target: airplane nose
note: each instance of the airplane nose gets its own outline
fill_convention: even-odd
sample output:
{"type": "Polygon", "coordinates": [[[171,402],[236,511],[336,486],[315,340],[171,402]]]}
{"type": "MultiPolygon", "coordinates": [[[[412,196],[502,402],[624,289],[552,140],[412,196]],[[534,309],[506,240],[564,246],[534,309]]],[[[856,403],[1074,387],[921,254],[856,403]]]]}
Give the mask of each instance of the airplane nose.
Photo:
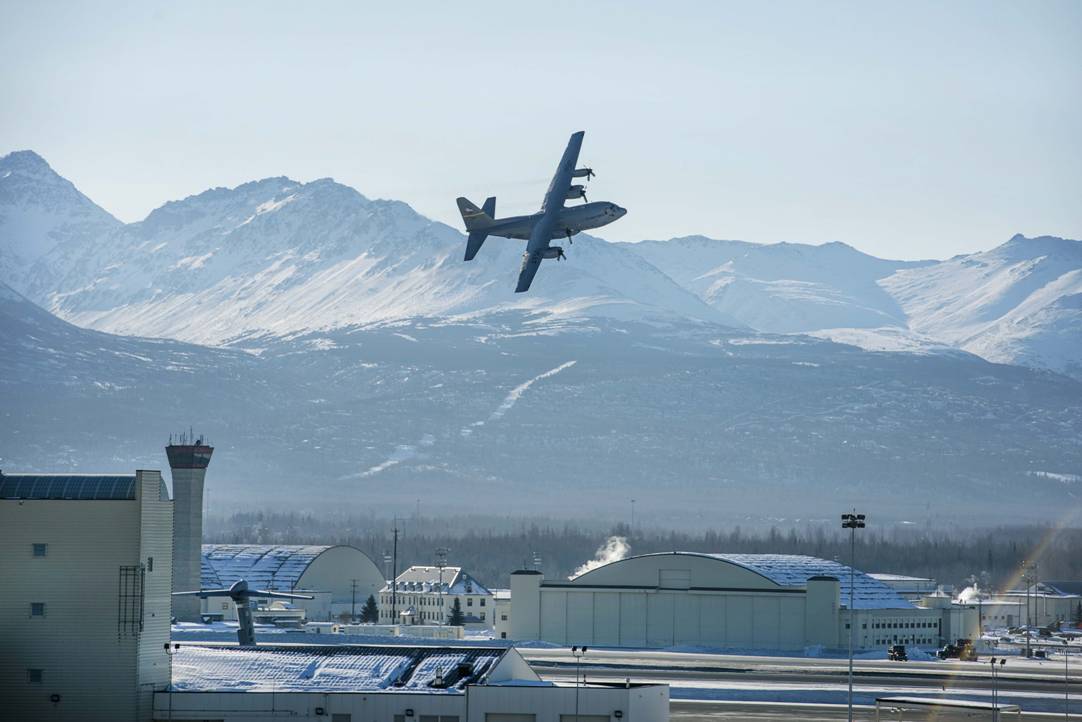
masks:
{"type": "Polygon", "coordinates": [[[616,209],[617,217],[622,217],[626,215],[627,211],[625,208],[617,206],[616,209]]]}

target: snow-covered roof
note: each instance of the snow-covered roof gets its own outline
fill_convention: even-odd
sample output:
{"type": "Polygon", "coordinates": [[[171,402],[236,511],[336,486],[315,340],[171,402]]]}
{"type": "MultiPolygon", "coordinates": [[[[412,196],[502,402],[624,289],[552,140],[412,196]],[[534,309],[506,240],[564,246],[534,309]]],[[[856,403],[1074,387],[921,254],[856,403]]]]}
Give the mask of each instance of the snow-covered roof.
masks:
{"type": "Polygon", "coordinates": [[[172,689],[180,691],[209,691],[390,692],[398,691],[442,693],[461,693],[466,684],[483,683],[507,650],[503,648],[463,647],[345,646],[290,645],[243,648],[228,646],[181,645],[172,658],[172,689]],[[438,674],[443,676],[446,687],[434,687],[438,674]]]}
{"type": "Polygon", "coordinates": [[[299,579],[318,556],[332,547],[324,545],[247,545],[203,544],[202,549],[201,572],[201,585],[205,589],[226,587],[241,579],[246,580],[251,587],[269,590],[289,590],[297,587],[299,579]]]}
{"type": "Polygon", "coordinates": [[[875,579],[886,582],[888,581],[901,582],[927,582],[931,583],[935,581],[931,578],[910,576],[890,573],[869,573],[868,575],[875,579]]]}
{"type": "MultiPolygon", "coordinates": [[[[439,592],[441,574],[440,567],[416,565],[410,567],[397,576],[396,583],[398,592],[433,593],[439,592]]],[[[493,593],[460,567],[448,566],[442,569],[442,579],[445,587],[442,593],[460,595],[489,595],[493,593]]],[[[383,591],[388,592],[392,590],[388,586],[383,591]]]]}
{"type": "Polygon", "coordinates": [[[1066,596],[1082,595],[1082,581],[1068,580],[1047,580],[1039,583],[1049,588],[1055,593],[1066,596]]]}
{"type": "MultiPolygon", "coordinates": [[[[850,567],[835,561],[803,555],[765,554],[709,554],[708,556],[723,560],[754,571],[781,586],[792,587],[804,587],[810,578],[818,576],[830,576],[838,579],[841,587],[840,602],[843,607],[849,607],[849,591],[850,567]]],[[[853,579],[853,607],[857,609],[898,608],[913,608],[913,604],[903,598],[891,587],[863,572],[856,570],[853,579]]]]}

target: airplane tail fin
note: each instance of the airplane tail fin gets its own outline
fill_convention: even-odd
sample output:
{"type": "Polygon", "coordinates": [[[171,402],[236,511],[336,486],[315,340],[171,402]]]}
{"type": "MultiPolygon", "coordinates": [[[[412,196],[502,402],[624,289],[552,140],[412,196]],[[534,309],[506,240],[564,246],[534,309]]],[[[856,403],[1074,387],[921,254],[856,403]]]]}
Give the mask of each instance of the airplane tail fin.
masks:
{"type": "Polygon", "coordinates": [[[494,224],[495,197],[488,198],[485,202],[483,209],[478,207],[466,198],[458,197],[457,203],[467,231],[472,232],[482,230],[494,224]]]}
{"type": "Polygon", "coordinates": [[[495,207],[496,197],[488,197],[480,210],[474,204],[464,197],[459,197],[457,202],[469,235],[464,260],[469,261],[475,257],[488,235],[486,229],[494,224],[495,207]]]}

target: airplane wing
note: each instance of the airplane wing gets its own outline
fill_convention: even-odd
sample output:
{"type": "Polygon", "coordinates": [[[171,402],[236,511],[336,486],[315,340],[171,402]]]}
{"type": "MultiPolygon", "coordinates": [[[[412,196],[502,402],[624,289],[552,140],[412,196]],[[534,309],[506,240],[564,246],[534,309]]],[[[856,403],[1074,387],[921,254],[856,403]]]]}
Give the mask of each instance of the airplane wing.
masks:
{"type": "Polygon", "coordinates": [[[541,253],[528,251],[524,254],[519,276],[515,292],[520,293],[528,290],[540,266],[542,258],[541,253]]]}
{"type": "Polygon", "coordinates": [[[541,209],[543,213],[547,213],[550,209],[558,210],[563,207],[570,185],[572,174],[576,166],[584,135],[584,131],[579,131],[572,135],[545,196],[541,209]]]}
{"type": "Polygon", "coordinates": [[[230,596],[231,589],[216,589],[214,590],[199,590],[191,591],[171,592],[172,596],[197,596],[201,598],[225,596],[226,597],[230,596]]]}
{"type": "Polygon", "coordinates": [[[249,595],[251,596],[263,598],[298,599],[314,599],[314,596],[310,595],[293,593],[288,593],[265,590],[249,590],[249,595]]]}

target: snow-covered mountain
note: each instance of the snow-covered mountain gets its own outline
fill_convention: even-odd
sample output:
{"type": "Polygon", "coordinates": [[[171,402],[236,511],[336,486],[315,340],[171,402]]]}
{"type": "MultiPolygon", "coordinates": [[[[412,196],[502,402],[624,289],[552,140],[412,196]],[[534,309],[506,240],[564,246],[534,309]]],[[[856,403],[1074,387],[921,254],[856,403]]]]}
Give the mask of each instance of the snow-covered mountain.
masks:
{"type": "Polygon", "coordinates": [[[457,230],[419,215],[402,202],[370,199],[327,178],[303,184],[283,177],[212,190],[162,206],[141,222],[122,225],[90,201],[34,154],[24,151],[0,159],[0,277],[43,307],[76,324],[109,332],[217,344],[263,345],[265,339],[420,318],[458,319],[522,310],[531,323],[584,318],[669,322],[691,320],[774,333],[809,333],[874,350],[938,352],[945,346],[967,350],[992,361],[1027,364],[1079,375],[1082,356],[1080,297],[1082,243],[1063,239],[1018,237],[992,251],[940,261],[907,262],[877,259],[840,243],[767,245],[693,237],[617,245],[583,235],[568,249],[568,263],[547,263],[530,294],[512,293],[523,243],[491,237],[473,263],[461,261],[465,238],[457,230]]]}
{"type": "Polygon", "coordinates": [[[401,202],[368,199],[354,190],[327,179],[302,184],[286,178],[270,178],[230,189],[220,188],[162,206],[140,222],[122,226],[91,241],[82,237],[59,245],[37,262],[26,285],[27,295],[72,323],[115,333],[172,338],[209,344],[427,316],[450,316],[508,309],[534,310],[539,316],[593,316],[647,318],[691,318],[717,322],[724,317],[637,255],[595,238],[584,237],[567,249],[570,262],[542,271],[536,293],[513,294],[523,244],[492,237],[474,262],[463,263],[464,237],[452,228],[426,219],[401,202]]]}
{"type": "Polygon", "coordinates": [[[1043,367],[1082,376],[1082,241],[1044,236],[1030,239],[1018,234],[1004,244],[990,251],[960,256],[929,266],[901,270],[880,282],[904,310],[912,330],[996,362],[1043,367]]]}
{"type": "Polygon", "coordinates": [[[763,332],[808,333],[873,350],[932,352],[945,346],[966,350],[991,361],[1042,367],[1082,377],[1082,242],[1052,237],[1028,238],[1019,235],[993,250],[940,261],[901,262],[877,259],[838,242],[817,246],[787,243],[767,245],[693,237],[626,245],[728,317],[763,332]]]}
{"type": "Polygon", "coordinates": [[[0,278],[23,290],[26,272],[32,264],[59,244],[67,242],[83,243],[122,225],[119,221],[87,198],[69,181],[56,174],[42,158],[32,151],[17,151],[0,158],[0,278]]]}
{"type": "Polygon", "coordinates": [[[842,243],[830,243],[818,246],[792,243],[766,245],[693,236],[662,241],[648,241],[623,245],[647,260],[721,312],[760,331],[775,333],[801,333],[836,327],[869,328],[905,325],[905,314],[894,299],[877,283],[900,269],[926,266],[934,262],[902,262],[874,258],[842,243]]]}

